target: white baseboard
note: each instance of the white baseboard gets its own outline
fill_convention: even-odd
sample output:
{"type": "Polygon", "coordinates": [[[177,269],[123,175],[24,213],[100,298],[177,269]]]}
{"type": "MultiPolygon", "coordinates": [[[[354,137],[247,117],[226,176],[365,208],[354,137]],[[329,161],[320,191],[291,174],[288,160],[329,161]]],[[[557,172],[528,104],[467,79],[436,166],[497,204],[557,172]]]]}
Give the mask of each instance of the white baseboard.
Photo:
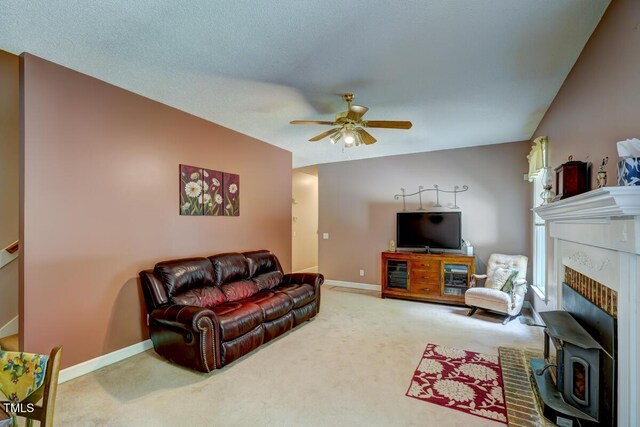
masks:
{"type": "Polygon", "coordinates": [[[360,289],[376,291],[381,291],[381,287],[380,285],[352,282],[333,280],[325,280],[324,284],[331,286],[336,286],[348,288],[360,289]]]}
{"type": "Polygon", "coordinates": [[[0,338],[3,338],[9,336],[14,335],[19,333],[19,320],[18,316],[13,317],[10,321],[0,328],[0,338]]]}
{"type": "Polygon", "coordinates": [[[295,271],[292,273],[314,273],[318,271],[318,266],[315,266],[295,271]]]}
{"type": "Polygon", "coordinates": [[[101,356],[95,358],[78,364],[64,369],[60,371],[58,383],[60,384],[102,368],[153,348],[152,340],[146,340],[101,356]]]}

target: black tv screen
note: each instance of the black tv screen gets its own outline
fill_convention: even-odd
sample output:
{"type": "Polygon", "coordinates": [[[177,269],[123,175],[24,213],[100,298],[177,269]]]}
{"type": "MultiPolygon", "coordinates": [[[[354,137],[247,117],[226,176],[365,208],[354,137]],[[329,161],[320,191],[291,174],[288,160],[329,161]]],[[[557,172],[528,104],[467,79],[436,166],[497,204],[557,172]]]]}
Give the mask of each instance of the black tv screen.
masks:
{"type": "Polygon", "coordinates": [[[427,247],[437,249],[460,249],[462,241],[461,232],[461,212],[401,212],[397,214],[397,247],[418,248],[427,247]]]}

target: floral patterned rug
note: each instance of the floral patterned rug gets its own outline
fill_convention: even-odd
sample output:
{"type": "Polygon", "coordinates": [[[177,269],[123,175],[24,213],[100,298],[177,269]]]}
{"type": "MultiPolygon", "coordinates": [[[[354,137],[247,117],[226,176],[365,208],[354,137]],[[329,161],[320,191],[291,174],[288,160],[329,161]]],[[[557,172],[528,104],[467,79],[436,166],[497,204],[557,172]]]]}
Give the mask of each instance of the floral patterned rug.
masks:
{"type": "Polygon", "coordinates": [[[432,344],[428,344],[414,375],[406,395],[421,400],[467,413],[507,424],[507,415],[504,397],[502,376],[498,356],[488,355],[432,344]]]}

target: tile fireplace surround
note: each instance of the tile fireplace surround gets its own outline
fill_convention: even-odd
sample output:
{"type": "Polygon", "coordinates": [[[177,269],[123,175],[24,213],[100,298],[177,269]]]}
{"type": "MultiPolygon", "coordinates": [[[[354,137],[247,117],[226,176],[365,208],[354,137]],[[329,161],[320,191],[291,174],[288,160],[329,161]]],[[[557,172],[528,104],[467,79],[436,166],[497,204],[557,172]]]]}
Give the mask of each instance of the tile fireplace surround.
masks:
{"type": "Polygon", "coordinates": [[[610,309],[617,311],[618,329],[618,393],[617,417],[619,426],[637,426],[640,422],[638,413],[640,405],[639,385],[640,381],[640,312],[640,187],[605,187],[534,209],[547,223],[547,232],[552,240],[549,245],[554,260],[549,264],[548,284],[547,299],[556,303],[546,307],[550,309],[562,309],[562,284],[566,270],[576,272],[605,286],[606,298],[617,297],[617,301],[611,303],[610,309]]]}

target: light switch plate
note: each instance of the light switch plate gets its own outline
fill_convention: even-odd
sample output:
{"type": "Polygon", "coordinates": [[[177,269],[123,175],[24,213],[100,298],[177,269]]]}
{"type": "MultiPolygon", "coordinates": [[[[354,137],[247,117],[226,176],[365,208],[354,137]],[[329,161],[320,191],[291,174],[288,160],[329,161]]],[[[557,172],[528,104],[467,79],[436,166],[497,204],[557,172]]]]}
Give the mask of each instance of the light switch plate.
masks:
{"type": "Polygon", "coordinates": [[[323,238],[324,240],[328,240],[329,238],[329,233],[323,233],[323,238]]]}

